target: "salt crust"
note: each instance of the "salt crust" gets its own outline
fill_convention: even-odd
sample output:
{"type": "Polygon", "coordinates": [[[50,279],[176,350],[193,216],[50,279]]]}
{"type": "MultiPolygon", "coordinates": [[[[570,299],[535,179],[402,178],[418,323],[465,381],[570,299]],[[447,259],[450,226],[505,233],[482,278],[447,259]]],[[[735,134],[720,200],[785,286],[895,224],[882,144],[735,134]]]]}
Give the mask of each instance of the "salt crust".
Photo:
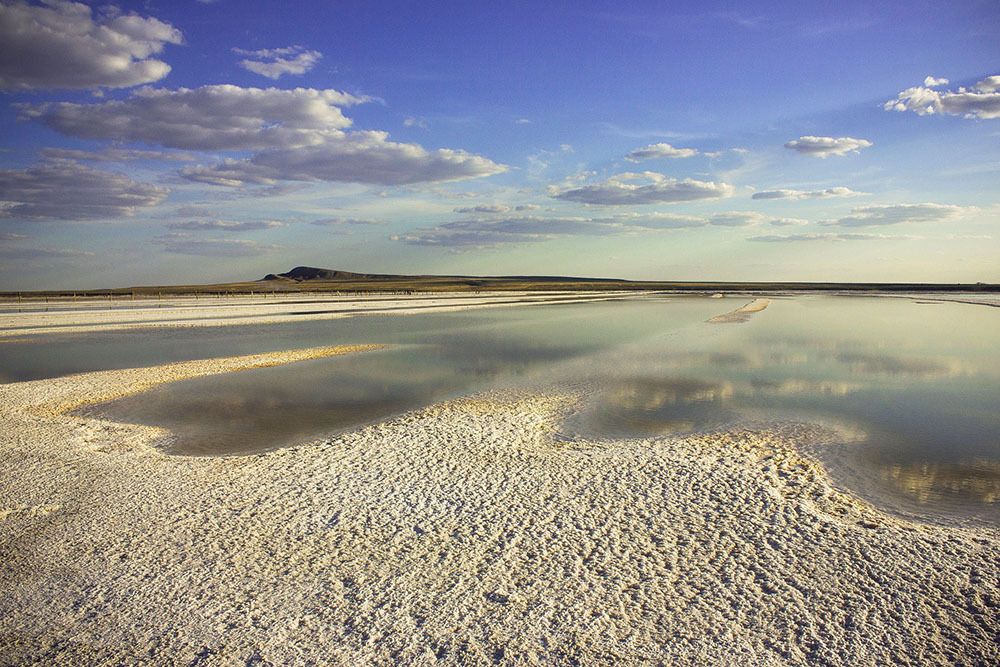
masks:
{"type": "Polygon", "coordinates": [[[739,308],[728,313],[713,317],[707,320],[708,323],[739,323],[748,321],[755,313],[765,310],[770,304],[770,299],[766,298],[757,298],[739,308]]]}
{"type": "Polygon", "coordinates": [[[6,469],[0,476],[0,665],[239,665],[498,664],[827,665],[936,664],[991,665],[1000,663],[1000,533],[989,528],[921,525],[893,518],[832,487],[822,469],[794,446],[832,436],[819,426],[791,424],[673,438],[595,442],[560,442],[557,428],[580,401],[580,391],[495,392],[440,404],[333,438],[260,455],[223,458],[170,457],[147,445],[159,430],[67,416],[65,409],[171,380],[317,356],[309,350],[93,373],[0,386],[0,450],[6,469]]]}
{"type": "Polygon", "coordinates": [[[650,292],[487,292],[474,294],[350,295],[339,297],[327,293],[255,298],[242,297],[218,299],[207,296],[200,299],[189,297],[175,297],[164,300],[145,298],[133,303],[126,299],[111,303],[94,298],[81,299],[81,310],[69,310],[70,303],[64,299],[52,303],[53,311],[42,311],[50,304],[36,300],[24,303],[25,312],[12,312],[13,303],[6,304],[6,312],[0,312],[0,343],[32,335],[77,333],[127,329],[262,324],[332,319],[361,315],[408,314],[451,311],[519,305],[568,304],[643,296],[650,292]],[[113,304],[107,308],[95,307],[95,302],[113,304]]]}

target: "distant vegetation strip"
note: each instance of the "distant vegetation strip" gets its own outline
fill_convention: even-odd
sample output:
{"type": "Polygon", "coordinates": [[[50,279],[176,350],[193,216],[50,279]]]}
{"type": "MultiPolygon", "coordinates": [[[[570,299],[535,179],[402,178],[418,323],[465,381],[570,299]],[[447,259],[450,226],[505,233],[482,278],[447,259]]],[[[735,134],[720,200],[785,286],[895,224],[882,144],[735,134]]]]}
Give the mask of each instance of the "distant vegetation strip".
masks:
{"type": "Polygon", "coordinates": [[[262,280],[218,284],[146,286],[116,288],[21,291],[1,291],[0,298],[13,298],[33,296],[84,297],[166,296],[200,294],[221,296],[230,295],[265,295],[271,293],[328,293],[357,294],[370,293],[401,294],[430,292],[531,291],[652,291],[675,292],[816,292],[839,291],[877,293],[922,292],[1000,292],[999,284],[830,282],[763,282],[643,281],[601,278],[547,276],[507,276],[485,277],[463,276],[418,276],[365,274],[310,267],[297,267],[286,273],[266,275],[262,280]]]}

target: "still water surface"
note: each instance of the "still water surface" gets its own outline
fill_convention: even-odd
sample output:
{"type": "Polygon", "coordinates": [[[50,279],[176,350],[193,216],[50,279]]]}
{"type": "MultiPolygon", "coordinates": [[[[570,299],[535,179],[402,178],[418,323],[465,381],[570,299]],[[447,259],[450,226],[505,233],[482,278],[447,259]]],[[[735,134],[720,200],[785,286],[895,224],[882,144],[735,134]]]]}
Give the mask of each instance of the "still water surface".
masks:
{"type": "Polygon", "coordinates": [[[827,463],[837,481],[890,510],[926,517],[953,517],[1000,522],[1000,308],[886,298],[805,296],[773,299],[770,307],[741,324],[707,324],[704,320],[742,305],[747,299],[652,297],[609,302],[305,322],[299,324],[169,330],[157,333],[69,336],[60,338],[58,354],[44,341],[0,347],[30,349],[40,363],[24,362],[17,374],[46,376],[97,367],[132,367],[179,360],[328,344],[381,342],[397,345],[393,349],[171,383],[85,411],[122,421],[160,425],[176,434],[162,446],[174,453],[210,455],[254,452],[322,437],[450,397],[495,387],[539,388],[567,382],[588,389],[587,400],[561,430],[568,439],[593,440],[659,436],[723,427],[751,418],[817,421],[837,426],[846,437],[813,452],[827,463]]]}

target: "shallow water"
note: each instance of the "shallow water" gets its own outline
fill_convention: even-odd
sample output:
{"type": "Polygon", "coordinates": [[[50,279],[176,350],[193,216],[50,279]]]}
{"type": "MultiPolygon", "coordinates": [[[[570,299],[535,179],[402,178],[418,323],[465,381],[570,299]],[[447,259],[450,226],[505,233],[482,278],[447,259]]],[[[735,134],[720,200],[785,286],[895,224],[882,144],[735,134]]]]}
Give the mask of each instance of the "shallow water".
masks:
{"type": "Polygon", "coordinates": [[[574,305],[517,307],[494,310],[188,330],[108,336],[69,337],[61,344],[127,354],[119,367],[314,345],[379,342],[401,345],[395,349],[170,383],[144,393],[86,410],[124,421],[162,425],[176,433],[164,446],[171,452],[206,455],[259,451],[332,434],[447,398],[494,387],[538,388],[563,383],[589,388],[586,402],[561,428],[566,439],[595,440],[680,434],[754,420],[786,419],[830,424],[840,433],[832,442],[809,444],[809,451],[827,463],[836,481],[890,510],[929,519],[954,517],[1000,521],[1000,309],[973,305],[883,298],[806,296],[773,299],[770,307],[741,324],[707,324],[704,320],[742,305],[749,300],[661,297],[574,305]]]}

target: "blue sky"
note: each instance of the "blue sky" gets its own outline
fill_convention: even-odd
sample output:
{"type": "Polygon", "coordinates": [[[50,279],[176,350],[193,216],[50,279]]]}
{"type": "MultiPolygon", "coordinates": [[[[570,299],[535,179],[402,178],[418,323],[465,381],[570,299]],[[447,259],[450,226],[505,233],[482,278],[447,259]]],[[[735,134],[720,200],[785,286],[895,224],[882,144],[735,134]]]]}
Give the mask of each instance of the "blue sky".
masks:
{"type": "Polygon", "coordinates": [[[117,5],[0,0],[0,290],[196,283],[249,279],[302,264],[366,272],[503,275],[578,275],[671,280],[1000,281],[1000,6],[995,2],[706,2],[566,3],[152,1],[117,5]]]}

